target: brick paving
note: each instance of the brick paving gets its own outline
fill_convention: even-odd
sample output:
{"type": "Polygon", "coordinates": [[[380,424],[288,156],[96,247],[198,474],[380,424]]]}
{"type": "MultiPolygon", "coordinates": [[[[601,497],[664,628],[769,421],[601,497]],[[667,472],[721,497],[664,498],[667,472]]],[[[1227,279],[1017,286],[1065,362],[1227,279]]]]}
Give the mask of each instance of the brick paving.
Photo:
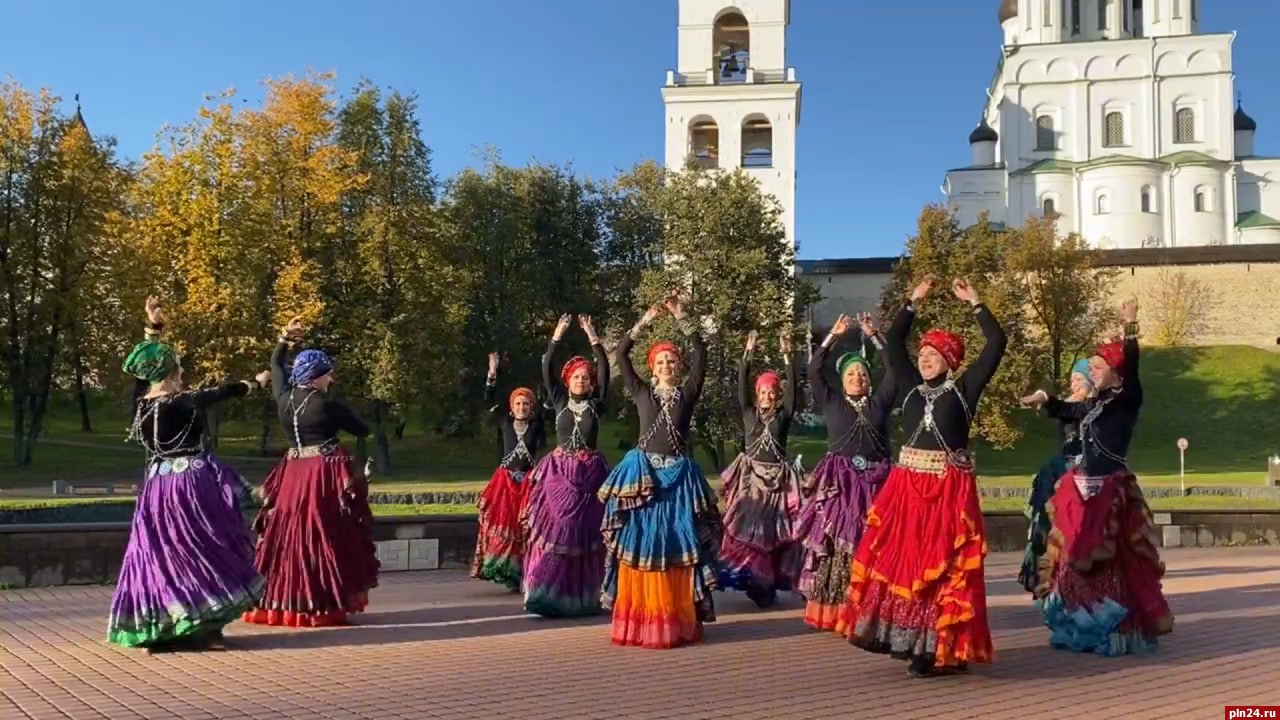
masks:
{"type": "Polygon", "coordinates": [[[1222,718],[1224,704],[1280,704],[1280,548],[1168,549],[1166,590],[1177,619],[1175,631],[1152,657],[1109,659],[1050,650],[1035,610],[1014,580],[1020,557],[1007,553],[989,556],[990,618],[997,648],[996,663],[961,677],[911,680],[904,663],[854,649],[835,636],[811,632],[799,618],[800,602],[789,598],[775,610],[761,612],[739,595],[719,595],[720,621],[708,626],[704,644],[669,652],[610,646],[606,620],[548,621],[521,615],[517,597],[455,571],[386,574],[357,627],[304,631],[231,625],[226,652],[155,655],[115,648],[102,642],[110,587],[68,587],[0,592],[0,718],[7,720],[172,718],[176,720],[229,720],[251,718],[585,720],[591,718],[696,719],[825,718],[1222,718]]]}

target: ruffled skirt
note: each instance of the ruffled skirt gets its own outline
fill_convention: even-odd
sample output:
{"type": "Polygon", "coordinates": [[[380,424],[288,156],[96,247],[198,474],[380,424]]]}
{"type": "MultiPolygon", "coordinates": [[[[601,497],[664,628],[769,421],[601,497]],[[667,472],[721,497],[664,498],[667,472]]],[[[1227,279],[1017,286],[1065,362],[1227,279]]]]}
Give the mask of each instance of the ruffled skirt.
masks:
{"type": "Polygon", "coordinates": [[[605,508],[597,494],[608,473],[608,465],[598,452],[569,453],[558,449],[543,458],[527,477],[528,501],[522,520],[527,530],[528,545],[524,575],[524,599],[526,611],[547,617],[562,617],[592,615],[601,612],[600,599],[604,568],[604,546],[601,527],[605,508]]]}
{"type": "Polygon", "coordinates": [[[478,502],[479,518],[479,530],[471,570],[471,577],[490,581],[504,585],[514,591],[520,589],[525,540],[520,522],[520,515],[526,499],[527,484],[523,482],[525,473],[510,471],[500,465],[486,485],[478,502]]]}
{"type": "Polygon", "coordinates": [[[796,466],[789,463],[767,463],[755,461],[744,454],[739,456],[721,475],[726,506],[718,583],[721,589],[744,590],[758,605],[768,606],[778,590],[791,590],[796,586],[800,567],[800,547],[793,539],[796,520],[801,506],[800,486],[803,478],[796,466]]]}

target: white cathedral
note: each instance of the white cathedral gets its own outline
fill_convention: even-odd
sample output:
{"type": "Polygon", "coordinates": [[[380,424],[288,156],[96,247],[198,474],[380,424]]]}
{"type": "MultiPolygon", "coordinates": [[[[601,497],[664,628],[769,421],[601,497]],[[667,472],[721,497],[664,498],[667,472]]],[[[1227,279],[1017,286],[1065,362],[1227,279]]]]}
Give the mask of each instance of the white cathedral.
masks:
{"type": "Polygon", "coordinates": [[[1280,158],[1254,155],[1255,124],[1235,98],[1231,51],[1235,33],[1200,33],[1200,0],[1002,0],[998,12],[1004,44],[977,128],[970,134],[971,166],[948,171],[943,191],[965,227],[986,210],[990,221],[1018,225],[1031,215],[1056,215],[1060,233],[1076,233],[1099,249],[1121,249],[1280,243],[1280,158]]]}

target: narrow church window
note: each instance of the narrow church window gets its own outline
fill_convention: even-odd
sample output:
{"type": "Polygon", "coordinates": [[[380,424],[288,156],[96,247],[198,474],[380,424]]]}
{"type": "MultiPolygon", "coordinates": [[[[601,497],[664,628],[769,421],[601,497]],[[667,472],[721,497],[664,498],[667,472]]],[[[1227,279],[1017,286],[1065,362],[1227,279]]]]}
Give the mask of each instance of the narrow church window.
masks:
{"type": "Polygon", "coordinates": [[[1194,195],[1194,212],[1207,212],[1206,192],[1200,188],[1196,188],[1194,195]]]}
{"type": "Polygon", "coordinates": [[[1176,111],[1175,116],[1175,143],[1190,143],[1195,142],[1195,117],[1193,108],[1181,108],[1176,111]]]}
{"type": "Polygon", "coordinates": [[[1109,214],[1110,208],[1109,196],[1107,194],[1103,193],[1097,196],[1096,201],[1096,207],[1095,214],[1100,215],[1109,214]]]}
{"type": "Polygon", "coordinates": [[[1045,197],[1042,204],[1043,215],[1047,217],[1056,213],[1056,207],[1054,199],[1051,197],[1045,197]]]}
{"type": "Polygon", "coordinates": [[[1141,211],[1145,213],[1152,213],[1154,205],[1153,199],[1154,193],[1153,189],[1149,186],[1142,187],[1141,196],[1141,211]]]}
{"type": "Polygon", "coordinates": [[[1109,0],[1098,0],[1098,23],[1097,30],[1107,30],[1107,14],[1109,7],[1109,0]]]}
{"type": "Polygon", "coordinates": [[[1116,111],[1106,113],[1104,120],[1104,147],[1120,147],[1125,145],[1124,136],[1124,118],[1123,113],[1116,111]]]}
{"type": "Polygon", "coordinates": [[[1041,115],[1036,118],[1036,150],[1041,151],[1053,150],[1056,149],[1056,135],[1054,118],[1049,115],[1041,115]]]}
{"type": "Polygon", "coordinates": [[[1159,0],[1152,3],[1150,10],[1152,23],[1160,22],[1160,9],[1162,4],[1159,0]]]}
{"type": "Polygon", "coordinates": [[[1198,3],[1197,0],[1190,0],[1190,8],[1191,20],[1196,21],[1198,16],[1197,7],[1198,3]]]}
{"type": "Polygon", "coordinates": [[[1173,9],[1172,14],[1173,19],[1181,19],[1181,4],[1182,0],[1172,0],[1173,9]]]}
{"type": "Polygon", "coordinates": [[[1052,10],[1053,0],[1043,0],[1043,25],[1046,27],[1052,27],[1052,10]]]}
{"type": "Polygon", "coordinates": [[[1077,35],[1080,33],[1081,25],[1081,13],[1080,0],[1071,0],[1071,31],[1073,35],[1077,35]]]}
{"type": "Polygon", "coordinates": [[[1126,32],[1130,30],[1130,11],[1129,0],[1121,0],[1122,12],[1122,30],[1126,32]]]}

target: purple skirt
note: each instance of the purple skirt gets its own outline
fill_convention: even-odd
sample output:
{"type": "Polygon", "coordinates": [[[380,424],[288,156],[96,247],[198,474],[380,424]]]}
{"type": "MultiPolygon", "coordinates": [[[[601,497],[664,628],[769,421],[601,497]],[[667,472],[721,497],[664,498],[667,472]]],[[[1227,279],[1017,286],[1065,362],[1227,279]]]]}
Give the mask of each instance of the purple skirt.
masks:
{"type": "Polygon", "coordinates": [[[805,548],[800,580],[800,590],[808,599],[826,603],[841,603],[848,586],[849,565],[865,528],[866,513],[889,474],[891,463],[885,459],[860,470],[845,456],[827,453],[812,472],[811,494],[797,521],[794,537],[805,548]]]}
{"type": "Polygon", "coordinates": [[[799,546],[793,541],[795,526],[801,507],[801,472],[791,463],[764,463],[754,461],[745,455],[739,455],[721,475],[726,506],[723,522],[724,532],[720,555],[720,587],[751,591],[755,588],[786,590],[795,588],[800,567],[799,546]]]}
{"type": "Polygon", "coordinates": [[[526,611],[546,617],[565,617],[597,614],[601,611],[600,596],[604,570],[604,546],[601,528],[605,506],[596,496],[610,469],[599,452],[565,452],[558,448],[542,459],[526,477],[528,497],[521,523],[528,529],[523,574],[523,585],[526,611]]]}
{"type": "Polygon", "coordinates": [[[153,463],[136,502],[129,540],[112,602],[108,627],[108,642],[130,647],[147,646],[220,630],[255,602],[263,589],[263,578],[255,571],[252,540],[240,508],[246,485],[238,473],[209,454],[197,457],[153,463]]]}

